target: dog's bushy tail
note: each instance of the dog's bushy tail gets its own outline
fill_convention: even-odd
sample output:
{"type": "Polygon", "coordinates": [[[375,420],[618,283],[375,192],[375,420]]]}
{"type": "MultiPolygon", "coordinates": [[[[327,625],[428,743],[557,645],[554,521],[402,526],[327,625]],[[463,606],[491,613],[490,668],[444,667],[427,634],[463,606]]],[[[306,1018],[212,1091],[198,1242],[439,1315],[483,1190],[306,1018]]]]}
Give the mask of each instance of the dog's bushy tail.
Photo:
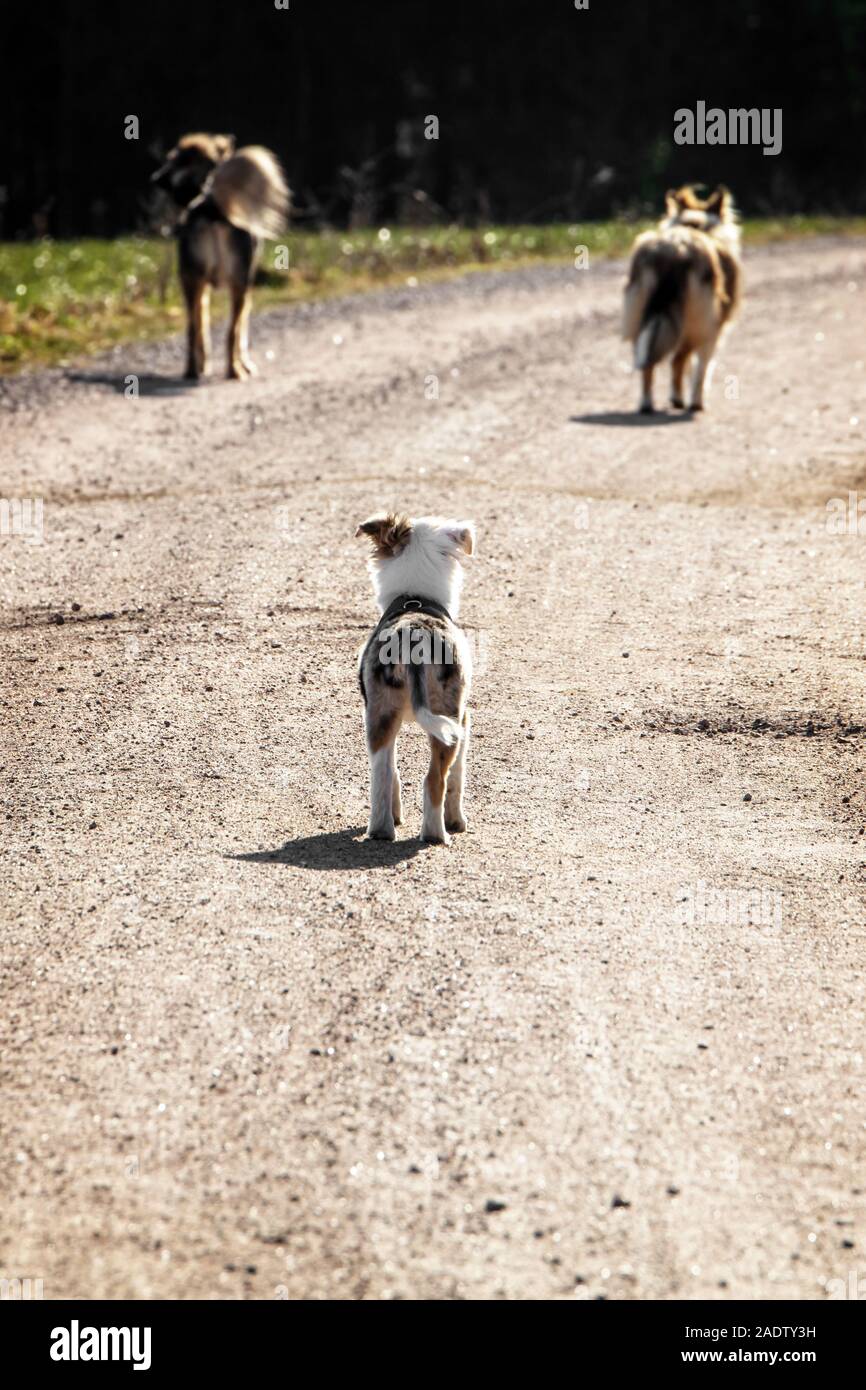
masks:
{"type": "Polygon", "coordinates": [[[433,713],[428,706],[426,679],[426,669],[423,663],[412,663],[408,666],[410,681],[410,696],[413,710],[417,722],[427,733],[448,747],[458,742],[461,736],[461,727],[455,719],[433,713]]]}
{"type": "Polygon", "coordinates": [[[259,237],[274,238],[284,234],[289,213],[291,196],[280,163],[270,151],[260,146],[248,146],[241,149],[217,165],[212,176],[209,193],[223,214],[230,223],[259,237]]]}

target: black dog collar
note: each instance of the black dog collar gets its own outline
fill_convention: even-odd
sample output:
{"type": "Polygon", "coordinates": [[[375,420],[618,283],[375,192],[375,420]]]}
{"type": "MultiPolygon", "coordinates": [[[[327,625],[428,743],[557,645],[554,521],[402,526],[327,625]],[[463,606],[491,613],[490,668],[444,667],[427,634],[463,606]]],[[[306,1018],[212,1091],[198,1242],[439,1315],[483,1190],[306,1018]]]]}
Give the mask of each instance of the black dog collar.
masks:
{"type": "Polygon", "coordinates": [[[380,618],[376,631],[381,631],[398,618],[407,615],[424,614],[435,617],[444,618],[451,622],[450,614],[445,606],[434,600],[410,594],[403,594],[392,600],[380,618]]]}

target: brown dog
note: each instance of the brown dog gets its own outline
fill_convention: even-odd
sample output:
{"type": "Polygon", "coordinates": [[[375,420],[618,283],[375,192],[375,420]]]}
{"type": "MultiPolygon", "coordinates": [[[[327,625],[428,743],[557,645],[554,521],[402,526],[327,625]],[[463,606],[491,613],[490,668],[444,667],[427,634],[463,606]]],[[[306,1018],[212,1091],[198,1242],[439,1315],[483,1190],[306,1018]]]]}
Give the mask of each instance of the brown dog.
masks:
{"type": "Polygon", "coordinates": [[[291,198],[280,166],[274,155],[263,147],[249,146],[235,152],[233,136],[198,133],[184,136],[152,178],[183,210],[177,229],[180,277],[188,315],[186,378],[197,379],[207,371],[210,348],[209,301],[211,287],[228,287],[230,298],[230,317],[227,344],[227,377],[240,380],[256,371],[248,352],[248,320],[252,287],[263,237],[278,237],[285,229],[291,198]]]}
{"type": "Polygon", "coordinates": [[[666,194],[666,215],[656,231],[644,233],[635,241],[624,303],[623,336],[635,345],[635,366],[642,372],[641,412],[653,412],[652,383],[654,367],[666,357],[672,357],[671,405],[684,409],[683,380],[693,354],[697,355],[689,407],[693,411],[703,410],[703,388],[721,333],[734,316],[740,300],[739,226],[730,193],[721,187],[704,201],[689,186],[666,194]]]}

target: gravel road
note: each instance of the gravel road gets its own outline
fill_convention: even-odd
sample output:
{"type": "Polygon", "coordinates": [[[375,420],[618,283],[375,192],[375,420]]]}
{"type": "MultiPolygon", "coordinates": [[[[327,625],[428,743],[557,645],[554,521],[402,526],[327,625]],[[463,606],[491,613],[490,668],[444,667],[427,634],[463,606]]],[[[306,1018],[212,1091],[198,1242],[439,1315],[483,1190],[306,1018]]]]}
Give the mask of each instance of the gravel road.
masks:
{"type": "Polygon", "coordinates": [[[179,342],[119,349],[100,362],[4,382],[0,395],[4,497],[44,499],[44,542],[1,536],[4,841],[0,1275],[43,1279],[45,1298],[829,1298],[864,1264],[864,1072],[866,537],[828,529],[827,500],[866,497],[866,247],[827,239],[749,254],[745,312],[725,344],[704,417],[634,417],[636,384],[617,333],[623,265],[492,273],[256,317],[251,340],[262,373],[253,383],[182,384],[179,342]],[[480,539],[462,605],[477,661],[467,832],[445,850],[418,841],[424,738],[410,728],[397,745],[409,813],[395,845],[364,841],[368,776],[353,658],[375,615],[356,522],[390,504],[474,518],[480,539]]]}

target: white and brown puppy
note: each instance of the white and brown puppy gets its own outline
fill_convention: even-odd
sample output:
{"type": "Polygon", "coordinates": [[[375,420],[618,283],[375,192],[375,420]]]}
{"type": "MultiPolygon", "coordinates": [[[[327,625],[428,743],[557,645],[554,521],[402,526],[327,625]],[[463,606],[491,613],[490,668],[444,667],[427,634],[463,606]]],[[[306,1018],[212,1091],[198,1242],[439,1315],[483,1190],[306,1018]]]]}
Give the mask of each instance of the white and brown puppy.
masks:
{"type": "Polygon", "coordinates": [[[623,336],[634,344],[634,361],[642,376],[640,412],[653,412],[652,381],[655,366],[669,356],[672,369],[671,406],[685,409],[684,380],[694,353],[696,359],[688,409],[702,411],[704,387],[721,334],[734,317],[741,297],[740,230],[730,192],[720,187],[704,201],[688,186],[667,193],[666,214],[655,231],[643,233],[635,242],[624,300],[623,336]]]}
{"type": "Polygon", "coordinates": [[[465,830],[463,799],[470,728],[468,701],[471,677],[471,655],[467,639],[456,625],[465,561],[476,549],[473,523],[426,517],[414,520],[392,513],[372,517],[359,526],[355,535],[369,538],[373,550],[369,565],[380,615],[379,622],[361,652],[358,675],[365,706],[365,727],[371,766],[371,808],[368,836],[392,841],[402,818],[401,789],[395,754],[395,740],[403,722],[417,722],[430,738],[430,762],[424,786],[422,838],[430,843],[449,844],[449,833],[465,830]]]}

